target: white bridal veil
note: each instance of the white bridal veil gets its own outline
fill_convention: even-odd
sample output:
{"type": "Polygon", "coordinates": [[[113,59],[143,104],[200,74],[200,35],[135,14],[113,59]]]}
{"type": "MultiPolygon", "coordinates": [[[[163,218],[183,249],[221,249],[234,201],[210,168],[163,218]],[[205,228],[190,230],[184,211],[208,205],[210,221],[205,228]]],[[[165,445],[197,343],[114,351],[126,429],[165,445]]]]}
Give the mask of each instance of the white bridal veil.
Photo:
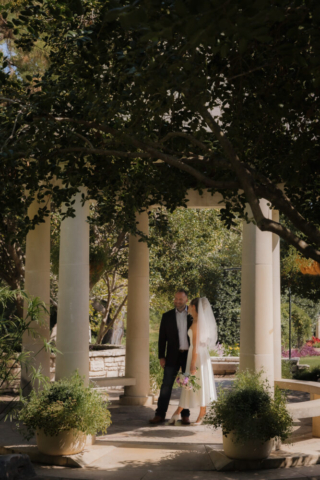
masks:
{"type": "Polygon", "coordinates": [[[206,347],[210,350],[214,349],[218,338],[217,331],[217,326],[216,322],[210,303],[206,297],[200,297],[198,305],[198,323],[197,346],[197,351],[199,347],[206,347]]]}

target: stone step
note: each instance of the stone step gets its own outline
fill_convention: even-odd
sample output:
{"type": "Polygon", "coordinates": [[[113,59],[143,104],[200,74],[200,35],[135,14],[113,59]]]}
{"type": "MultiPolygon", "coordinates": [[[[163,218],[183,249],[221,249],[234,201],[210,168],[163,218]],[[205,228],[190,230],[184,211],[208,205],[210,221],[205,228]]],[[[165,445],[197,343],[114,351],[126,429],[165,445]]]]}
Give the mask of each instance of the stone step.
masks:
{"type": "MultiPolygon", "coordinates": [[[[49,455],[39,452],[38,447],[34,445],[19,445],[15,446],[0,446],[0,460],[4,458],[4,456],[13,458],[16,457],[26,458],[32,467],[30,462],[48,465],[52,465],[64,467],[84,468],[95,462],[102,457],[110,453],[115,448],[114,446],[98,445],[88,445],[83,452],[77,454],[60,456],[61,455],[49,455]]],[[[1,476],[1,461],[0,463],[0,480],[12,478],[1,476]]],[[[15,480],[25,478],[21,476],[11,477],[15,480]]]]}
{"type": "Polygon", "coordinates": [[[235,356],[230,356],[228,357],[209,357],[211,358],[211,362],[218,363],[234,362],[238,362],[239,364],[240,358],[241,357],[235,356]]]}
{"type": "Polygon", "coordinates": [[[131,386],[136,385],[136,379],[123,376],[119,376],[121,377],[90,377],[90,383],[98,388],[112,387],[117,386],[131,386]]]}
{"type": "Polygon", "coordinates": [[[235,373],[239,367],[239,362],[228,362],[224,363],[220,362],[211,362],[213,371],[214,374],[218,374],[235,373]]]}

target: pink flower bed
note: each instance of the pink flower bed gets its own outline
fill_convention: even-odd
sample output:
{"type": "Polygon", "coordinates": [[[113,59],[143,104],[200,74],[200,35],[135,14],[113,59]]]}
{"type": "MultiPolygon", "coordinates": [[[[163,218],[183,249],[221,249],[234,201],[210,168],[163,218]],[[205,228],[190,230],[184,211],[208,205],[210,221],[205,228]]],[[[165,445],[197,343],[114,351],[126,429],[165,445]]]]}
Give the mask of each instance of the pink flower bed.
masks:
{"type": "MultiPolygon", "coordinates": [[[[292,349],[291,352],[291,357],[301,357],[316,356],[320,356],[320,352],[311,346],[306,344],[300,350],[298,349],[292,349]]],[[[282,350],[282,357],[284,358],[288,358],[289,356],[289,350],[282,350]]]]}

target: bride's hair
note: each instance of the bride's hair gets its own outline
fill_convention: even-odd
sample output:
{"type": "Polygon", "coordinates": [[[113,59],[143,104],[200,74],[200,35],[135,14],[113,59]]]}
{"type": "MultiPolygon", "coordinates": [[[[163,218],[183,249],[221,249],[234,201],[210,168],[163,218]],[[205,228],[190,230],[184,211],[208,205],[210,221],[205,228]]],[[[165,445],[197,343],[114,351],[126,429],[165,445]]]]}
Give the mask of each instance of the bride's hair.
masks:
{"type": "Polygon", "coordinates": [[[190,303],[190,305],[191,305],[195,306],[197,314],[198,312],[198,308],[200,297],[197,297],[193,299],[190,303]]]}

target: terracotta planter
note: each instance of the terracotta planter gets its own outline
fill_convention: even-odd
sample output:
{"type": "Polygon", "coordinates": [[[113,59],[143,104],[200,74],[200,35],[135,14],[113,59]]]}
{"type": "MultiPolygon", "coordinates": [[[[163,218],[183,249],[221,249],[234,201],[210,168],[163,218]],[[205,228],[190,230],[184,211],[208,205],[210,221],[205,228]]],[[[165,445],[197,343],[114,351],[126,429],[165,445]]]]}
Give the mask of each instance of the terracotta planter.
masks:
{"type": "Polygon", "coordinates": [[[272,450],[273,446],[273,439],[271,439],[266,442],[262,443],[257,440],[248,440],[245,444],[241,444],[235,443],[234,439],[234,435],[231,431],[227,436],[223,435],[223,444],[224,452],[226,456],[232,459],[255,460],[261,460],[267,458],[270,454],[272,450]]]}
{"type": "Polygon", "coordinates": [[[62,431],[56,436],[48,436],[43,433],[43,430],[37,430],[36,435],[37,445],[40,452],[49,455],[57,456],[62,455],[71,455],[82,452],[85,449],[87,435],[82,432],[80,432],[75,429],[70,430],[62,431]]]}

